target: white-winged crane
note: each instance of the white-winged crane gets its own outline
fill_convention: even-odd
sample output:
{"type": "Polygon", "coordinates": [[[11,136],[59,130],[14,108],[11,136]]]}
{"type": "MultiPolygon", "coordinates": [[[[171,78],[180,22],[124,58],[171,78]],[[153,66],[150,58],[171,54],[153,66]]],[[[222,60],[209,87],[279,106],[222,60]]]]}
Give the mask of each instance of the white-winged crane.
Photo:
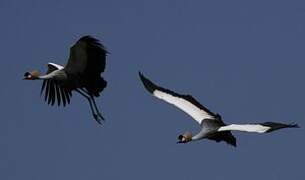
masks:
{"type": "Polygon", "coordinates": [[[224,141],[231,145],[236,146],[236,140],[230,131],[242,131],[246,132],[267,133],[280,129],[285,128],[295,128],[300,127],[296,124],[285,124],[273,122],[269,122],[252,124],[236,124],[226,125],[222,120],[221,116],[212,112],[208,109],[199,103],[196,99],[189,95],[182,95],[167,89],[161,87],[155,84],[145,77],[143,74],[139,73],[140,78],[146,89],[156,97],[165,101],[177,107],[192,117],[201,127],[201,131],[197,134],[193,136],[189,131],[183,134],[178,136],[178,143],[185,143],[206,138],[217,142],[224,141]]]}
{"type": "Polygon", "coordinates": [[[105,69],[107,52],[104,46],[96,39],[90,36],[82,36],[70,49],[70,54],[66,66],[62,66],[54,63],[48,63],[48,69],[45,75],[40,75],[39,71],[36,70],[24,73],[24,79],[29,80],[44,80],[41,89],[41,93],[45,93],[44,99],[48,104],[52,106],[57,102],[57,106],[69,104],[72,96],[72,91],[76,91],[88,100],[94,119],[100,124],[104,118],[100,112],[95,102],[95,97],[99,97],[101,93],[107,85],[107,82],[101,76],[105,69]]]}

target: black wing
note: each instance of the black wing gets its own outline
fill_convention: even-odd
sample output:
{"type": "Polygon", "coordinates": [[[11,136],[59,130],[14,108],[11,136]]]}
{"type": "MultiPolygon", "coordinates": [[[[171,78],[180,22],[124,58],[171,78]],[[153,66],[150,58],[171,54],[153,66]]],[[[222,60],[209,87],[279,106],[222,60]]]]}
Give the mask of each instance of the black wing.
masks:
{"type": "MultiPolygon", "coordinates": [[[[41,89],[41,96],[45,90],[45,96],[44,98],[46,102],[48,102],[49,105],[54,105],[57,99],[57,105],[60,106],[62,101],[63,106],[70,103],[70,99],[72,95],[71,91],[69,90],[68,90],[62,86],[56,80],[50,79],[46,79],[48,80],[43,80],[43,83],[41,89]]],[[[54,71],[59,69],[59,66],[52,63],[49,63],[48,65],[48,69],[46,74],[48,74],[54,71]]]]}
{"type": "Polygon", "coordinates": [[[90,36],[85,36],[81,38],[70,48],[70,56],[67,64],[65,67],[65,71],[69,72],[68,73],[81,76],[86,74],[97,75],[101,74],[105,69],[107,52],[104,46],[96,39],[90,36]]]}
{"type": "Polygon", "coordinates": [[[66,72],[71,75],[78,80],[79,87],[83,87],[87,89],[89,93],[97,97],[98,97],[100,92],[107,86],[107,82],[99,75],[105,70],[107,52],[104,46],[96,39],[90,36],[84,36],[77,41],[75,45],[71,47],[70,52],[70,56],[67,64],[65,68],[66,72]]]}

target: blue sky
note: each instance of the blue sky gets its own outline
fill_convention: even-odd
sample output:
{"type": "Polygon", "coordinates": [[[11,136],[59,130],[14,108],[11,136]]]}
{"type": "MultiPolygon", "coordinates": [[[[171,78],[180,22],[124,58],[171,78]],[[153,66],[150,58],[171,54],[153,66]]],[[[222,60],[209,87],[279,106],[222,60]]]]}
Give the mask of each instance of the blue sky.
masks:
{"type": "Polygon", "coordinates": [[[221,114],[227,123],[244,123],[274,121],[289,123],[294,121],[304,128],[305,84],[304,86],[305,68],[305,1],[241,1],[157,0],[153,1],[143,0],[113,0],[79,1],[57,0],[44,2],[35,0],[20,1],[14,0],[1,0],[0,5],[2,71],[0,77],[2,84],[0,89],[2,116],[0,123],[0,179],[16,180],[20,179],[27,180],[40,179],[49,180],[60,179],[87,180],[108,179],[203,179],[220,180],[227,179],[244,180],[271,179],[269,180],[304,179],[304,153],[305,149],[303,128],[282,130],[269,134],[262,135],[233,132],[237,139],[237,149],[224,144],[205,140],[183,145],[176,145],[177,136],[187,130],[195,132],[199,130],[197,124],[181,111],[149,95],[142,86],[137,75],[139,70],[156,83],[181,93],[191,94],[213,111],[221,114]],[[97,101],[107,120],[104,126],[100,126],[92,119],[86,100],[75,93],[70,107],[48,107],[39,95],[41,82],[22,81],[24,71],[38,69],[44,72],[49,61],[64,65],[68,57],[70,47],[79,37],[90,34],[102,41],[111,53],[108,58],[106,71],[103,75],[108,82],[108,87],[97,101]]]}

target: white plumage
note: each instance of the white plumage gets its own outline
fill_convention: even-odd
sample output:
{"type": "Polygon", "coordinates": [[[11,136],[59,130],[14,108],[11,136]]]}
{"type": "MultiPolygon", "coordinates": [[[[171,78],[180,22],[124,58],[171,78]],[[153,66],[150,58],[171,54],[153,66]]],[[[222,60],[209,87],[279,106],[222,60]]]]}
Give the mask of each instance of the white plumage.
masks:
{"type": "Polygon", "coordinates": [[[59,70],[63,69],[64,67],[64,66],[50,62],[48,63],[48,67],[53,67],[59,70]]]}
{"type": "Polygon", "coordinates": [[[240,131],[249,132],[264,133],[271,129],[270,127],[261,125],[259,124],[230,124],[232,125],[223,126],[218,129],[219,133],[221,131],[240,131]]]}
{"type": "Polygon", "coordinates": [[[207,119],[214,119],[214,117],[210,114],[202,109],[199,108],[190,102],[182,98],[176,96],[170,95],[172,94],[167,93],[157,90],[156,89],[153,93],[154,96],[167,102],[177,107],[186,113],[190,116],[200,124],[201,124],[202,120],[207,119]]]}

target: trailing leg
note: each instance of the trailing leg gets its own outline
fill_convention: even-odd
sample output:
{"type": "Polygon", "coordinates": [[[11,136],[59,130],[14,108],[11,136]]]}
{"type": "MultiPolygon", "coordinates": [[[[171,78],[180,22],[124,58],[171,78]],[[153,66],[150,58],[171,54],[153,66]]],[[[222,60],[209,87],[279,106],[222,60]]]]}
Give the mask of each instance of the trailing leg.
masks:
{"type": "MultiPolygon", "coordinates": [[[[78,89],[76,89],[76,93],[77,92],[87,99],[89,103],[92,114],[95,120],[100,124],[101,124],[101,119],[100,119],[101,117],[95,112],[92,104],[92,100],[91,100],[90,96],[89,96],[85,93],[78,89]]],[[[103,121],[103,118],[102,119],[103,121]]]]}

